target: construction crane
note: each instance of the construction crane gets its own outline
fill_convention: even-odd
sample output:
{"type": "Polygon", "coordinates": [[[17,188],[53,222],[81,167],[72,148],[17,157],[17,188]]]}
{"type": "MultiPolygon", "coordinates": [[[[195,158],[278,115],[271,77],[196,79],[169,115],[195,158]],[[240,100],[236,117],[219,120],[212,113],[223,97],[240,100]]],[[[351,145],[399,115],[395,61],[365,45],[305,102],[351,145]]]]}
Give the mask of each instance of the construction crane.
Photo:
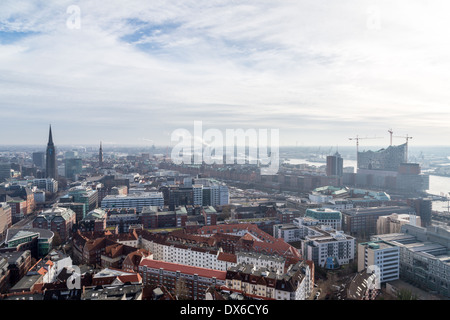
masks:
{"type": "Polygon", "coordinates": [[[395,136],[393,137],[400,138],[405,138],[406,140],[406,146],[405,159],[405,163],[409,162],[408,161],[408,143],[409,139],[412,139],[413,137],[408,136],[408,134],[405,136],[395,136]]]}
{"type": "Polygon", "coordinates": [[[356,140],[357,153],[359,150],[359,140],[368,139],[381,139],[381,137],[366,137],[362,138],[357,135],[357,136],[353,138],[349,138],[349,140],[356,140]]]}
{"type": "Polygon", "coordinates": [[[392,146],[392,143],[393,131],[394,130],[390,129],[388,131],[390,134],[390,146],[392,146]]]}
{"type": "Polygon", "coordinates": [[[356,156],[357,164],[358,166],[358,162],[359,146],[359,140],[366,139],[381,139],[381,137],[366,137],[362,138],[357,135],[357,136],[353,138],[349,138],[349,140],[356,140],[356,152],[357,158],[356,156]]]}

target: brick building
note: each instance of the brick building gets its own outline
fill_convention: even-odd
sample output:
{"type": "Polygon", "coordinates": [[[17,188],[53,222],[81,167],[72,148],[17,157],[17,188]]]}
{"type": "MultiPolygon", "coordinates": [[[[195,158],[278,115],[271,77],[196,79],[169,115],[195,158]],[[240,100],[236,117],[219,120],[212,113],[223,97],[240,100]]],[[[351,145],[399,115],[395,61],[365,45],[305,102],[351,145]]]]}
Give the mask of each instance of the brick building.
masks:
{"type": "Polygon", "coordinates": [[[33,222],[33,228],[46,229],[50,230],[55,233],[59,234],[62,241],[66,241],[70,236],[72,232],[73,228],[76,223],[76,215],[74,211],[68,208],[58,207],[54,207],[43,212],[36,217],[33,222]]]}

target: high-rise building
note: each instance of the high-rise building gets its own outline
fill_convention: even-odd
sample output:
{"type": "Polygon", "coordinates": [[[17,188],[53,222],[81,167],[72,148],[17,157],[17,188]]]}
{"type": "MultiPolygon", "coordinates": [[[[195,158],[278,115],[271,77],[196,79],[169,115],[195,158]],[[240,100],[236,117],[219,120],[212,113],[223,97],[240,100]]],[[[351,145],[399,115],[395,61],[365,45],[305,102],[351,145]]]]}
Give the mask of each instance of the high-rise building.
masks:
{"type": "Polygon", "coordinates": [[[327,176],[342,176],[343,174],[343,159],[340,154],[337,151],[334,155],[328,156],[327,155],[327,159],[326,172],[327,176]]]}
{"type": "Polygon", "coordinates": [[[57,179],[58,174],[57,173],[56,154],[56,150],[53,142],[51,126],[50,125],[49,134],[49,138],[47,146],[46,155],[46,177],[49,178],[57,179]]]}
{"type": "Polygon", "coordinates": [[[203,202],[203,185],[202,185],[194,184],[196,185],[192,185],[193,193],[194,201],[193,199],[193,204],[202,206],[203,202]]]}
{"type": "Polygon", "coordinates": [[[82,159],[80,158],[68,158],[70,159],[65,159],[65,177],[68,179],[75,180],[73,181],[77,180],[77,176],[82,173],[82,159]]]}
{"type": "Polygon", "coordinates": [[[44,168],[45,162],[45,153],[41,151],[42,152],[33,152],[32,156],[33,162],[34,165],[39,168],[44,168]]]}
{"type": "Polygon", "coordinates": [[[427,227],[431,225],[432,211],[432,200],[429,198],[413,198],[411,199],[407,199],[407,205],[415,209],[415,213],[416,212],[418,217],[420,217],[420,224],[421,225],[417,224],[418,226],[427,227]]]}
{"type": "Polygon", "coordinates": [[[11,163],[0,163],[0,182],[2,182],[10,178],[11,178],[11,163]]]}

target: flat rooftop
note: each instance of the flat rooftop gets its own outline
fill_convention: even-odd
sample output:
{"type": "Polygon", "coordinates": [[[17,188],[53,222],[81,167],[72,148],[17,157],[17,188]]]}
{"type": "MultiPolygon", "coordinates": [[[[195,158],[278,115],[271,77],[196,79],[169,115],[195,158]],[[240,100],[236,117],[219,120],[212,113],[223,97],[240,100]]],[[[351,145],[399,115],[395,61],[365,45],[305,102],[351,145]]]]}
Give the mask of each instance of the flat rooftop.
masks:
{"type": "Polygon", "coordinates": [[[33,285],[39,281],[42,277],[42,275],[37,273],[35,274],[28,274],[21,278],[11,290],[12,291],[29,291],[33,285]]]}
{"type": "Polygon", "coordinates": [[[103,200],[123,199],[133,199],[152,198],[163,198],[163,193],[161,192],[135,192],[125,195],[110,195],[106,196],[103,200]]]}

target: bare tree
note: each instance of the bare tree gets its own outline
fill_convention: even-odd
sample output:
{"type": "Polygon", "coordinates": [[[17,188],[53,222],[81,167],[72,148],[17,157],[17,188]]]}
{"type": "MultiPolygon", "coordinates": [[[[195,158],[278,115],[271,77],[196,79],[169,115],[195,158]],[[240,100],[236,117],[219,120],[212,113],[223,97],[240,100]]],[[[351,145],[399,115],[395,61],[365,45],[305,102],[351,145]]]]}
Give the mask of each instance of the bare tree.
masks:
{"type": "Polygon", "coordinates": [[[189,290],[187,286],[186,281],[185,279],[180,277],[176,282],[175,285],[175,295],[178,300],[191,300],[190,293],[189,295],[189,290]]]}

